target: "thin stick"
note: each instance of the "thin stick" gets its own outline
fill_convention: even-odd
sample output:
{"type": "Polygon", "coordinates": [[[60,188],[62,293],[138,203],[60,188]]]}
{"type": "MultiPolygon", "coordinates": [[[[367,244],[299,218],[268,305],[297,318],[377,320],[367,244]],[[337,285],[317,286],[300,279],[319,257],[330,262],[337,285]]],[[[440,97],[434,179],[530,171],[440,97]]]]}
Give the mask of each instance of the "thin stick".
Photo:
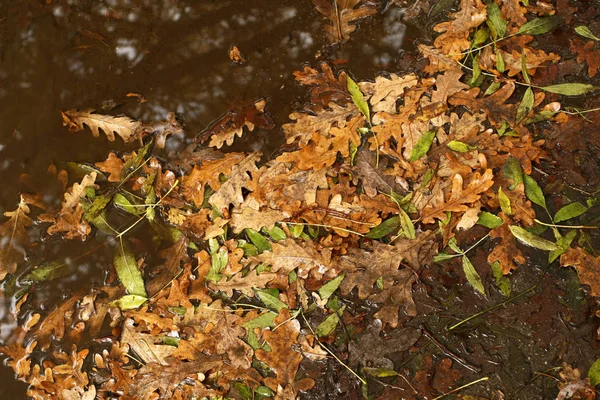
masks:
{"type": "Polygon", "coordinates": [[[597,229],[600,227],[596,226],[587,226],[581,225],[575,226],[565,225],[553,224],[545,223],[537,219],[534,219],[534,221],[541,225],[557,228],[578,229],[597,229]]]}
{"type": "Polygon", "coordinates": [[[311,226],[315,226],[327,228],[335,230],[339,230],[351,233],[364,237],[366,235],[348,229],[321,224],[305,223],[286,222],[286,224],[295,225],[311,226]]]}
{"type": "Polygon", "coordinates": [[[447,356],[451,358],[466,368],[474,372],[478,373],[482,370],[477,367],[472,365],[461,357],[455,354],[445,346],[438,341],[428,330],[423,327],[422,326],[421,330],[424,336],[428,338],[432,342],[447,356]]]}
{"type": "Polygon", "coordinates": [[[434,400],[438,400],[443,398],[451,394],[459,391],[463,389],[478,383],[481,382],[489,380],[489,377],[484,377],[477,380],[464,385],[454,389],[439,396],[433,399],[434,400]]]}

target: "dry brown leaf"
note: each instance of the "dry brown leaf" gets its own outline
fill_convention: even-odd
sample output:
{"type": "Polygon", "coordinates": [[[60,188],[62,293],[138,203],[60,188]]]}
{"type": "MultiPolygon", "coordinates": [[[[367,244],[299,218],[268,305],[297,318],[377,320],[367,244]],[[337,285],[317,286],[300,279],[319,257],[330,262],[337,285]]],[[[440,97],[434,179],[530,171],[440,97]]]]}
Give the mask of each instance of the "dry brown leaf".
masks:
{"type": "Polygon", "coordinates": [[[439,72],[450,71],[460,71],[461,67],[455,58],[451,57],[445,53],[434,47],[422,44],[420,43],[418,47],[421,54],[429,60],[429,64],[422,70],[427,74],[432,75],[439,72]]]}
{"type": "Polygon", "coordinates": [[[418,84],[419,79],[414,73],[402,76],[399,76],[395,74],[391,74],[389,78],[382,76],[377,76],[374,82],[363,82],[359,83],[362,92],[371,95],[369,102],[371,104],[373,112],[383,111],[389,113],[396,113],[396,103],[398,99],[403,97],[405,90],[418,84]]]}
{"type": "Polygon", "coordinates": [[[595,41],[590,41],[586,42],[579,39],[575,38],[570,40],[570,46],[571,50],[577,57],[577,62],[581,63],[585,61],[588,65],[588,74],[590,77],[594,77],[600,69],[600,50],[598,50],[595,41]]]}
{"type": "Polygon", "coordinates": [[[508,71],[508,76],[513,77],[522,72],[522,54],[524,54],[526,58],[526,68],[529,75],[535,75],[537,69],[547,62],[555,63],[559,61],[561,57],[553,53],[548,54],[541,50],[533,49],[529,47],[526,47],[521,51],[514,50],[510,53],[499,50],[505,63],[505,66],[508,71]]]}
{"type": "Polygon", "coordinates": [[[221,212],[229,207],[232,203],[234,208],[239,206],[244,200],[242,190],[246,189],[253,192],[256,188],[255,173],[259,171],[255,164],[260,160],[261,153],[253,153],[231,167],[231,171],[227,176],[228,179],[217,188],[216,187],[215,192],[210,198],[208,202],[221,212]]]}
{"type": "Polygon", "coordinates": [[[162,344],[160,336],[142,332],[140,326],[134,326],[134,319],[128,318],[122,323],[122,332],[120,342],[129,346],[145,364],[158,364],[166,367],[169,364],[164,360],[175,352],[176,347],[168,345],[162,344]]]}
{"type": "Polygon", "coordinates": [[[560,258],[560,263],[562,267],[572,266],[577,269],[580,282],[590,286],[592,296],[600,297],[600,257],[594,257],[582,248],[577,247],[568,249],[560,258]]]}
{"type": "Polygon", "coordinates": [[[72,110],[61,112],[63,120],[63,126],[68,126],[69,132],[76,132],[84,130],[84,125],[88,126],[96,138],[100,135],[99,131],[102,130],[110,141],[115,141],[114,133],[116,133],[127,143],[131,142],[141,137],[144,126],[140,121],[136,121],[126,117],[117,117],[99,114],[94,113],[94,110],[79,111],[73,108],[72,110]]]}
{"type": "Polygon", "coordinates": [[[226,153],[223,158],[205,161],[200,165],[195,165],[191,173],[183,178],[182,187],[182,193],[185,199],[193,202],[198,207],[202,206],[205,200],[204,195],[206,184],[216,191],[221,187],[221,183],[220,179],[221,175],[228,176],[234,167],[245,158],[245,154],[241,153],[226,153]]]}
{"type": "Polygon", "coordinates": [[[344,42],[350,39],[350,35],[356,30],[356,25],[351,23],[363,18],[373,15],[377,12],[376,8],[370,4],[360,4],[363,0],[311,0],[319,12],[329,19],[331,24],[325,25],[324,29],[332,43],[344,42]]]}
{"type": "Polygon", "coordinates": [[[10,219],[0,226],[0,236],[3,240],[0,240],[0,282],[7,276],[5,275],[15,273],[18,264],[24,261],[26,253],[26,248],[30,243],[27,228],[32,225],[32,220],[26,215],[31,211],[21,195],[21,199],[17,208],[13,211],[5,211],[4,216],[10,219]]]}
{"type": "Polygon", "coordinates": [[[300,385],[304,389],[314,386],[314,382],[311,378],[306,378],[299,381],[295,379],[300,363],[303,359],[302,355],[295,351],[294,348],[298,343],[298,338],[300,331],[300,323],[295,319],[290,319],[290,313],[287,308],[283,308],[273,322],[279,327],[275,330],[268,330],[263,332],[263,337],[271,348],[270,352],[260,349],[256,350],[256,358],[269,366],[276,375],[276,378],[269,377],[264,379],[264,383],[274,391],[278,391],[278,388],[286,389],[293,397],[280,397],[283,398],[295,399],[300,385]]]}
{"type": "Polygon", "coordinates": [[[482,193],[486,192],[493,184],[494,175],[491,169],[487,169],[482,176],[478,171],[474,173],[467,187],[463,189],[463,179],[461,175],[457,174],[452,177],[452,188],[450,198],[442,203],[434,205],[430,204],[426,205],[421,211],[421,218],[424,223],[433,223],[436,218],[442,220],[447,218],[446,212],[464,212],[469,208],[468,204],[476,203],[480,198],[482,193]]]}
{"type": "Polygon", "coordinates": [[[107,160],[100,162],[95,163],[99,170],[106,173],[109,173],[108,182],[121,182],[121,176],[124,163],[114,152],[110,152],[108,156],[107,160]]]}
{"type": "Polygon", "coordinates": [[[436,77],[436,90],[432,91],[431,100],[432,103],[446,103],[448,98],[454,94],[462,90],[469,89],[468,85],[460,81],[460,78],[464,75],[463,71],[457,69],[444,72],[436,77]]]}

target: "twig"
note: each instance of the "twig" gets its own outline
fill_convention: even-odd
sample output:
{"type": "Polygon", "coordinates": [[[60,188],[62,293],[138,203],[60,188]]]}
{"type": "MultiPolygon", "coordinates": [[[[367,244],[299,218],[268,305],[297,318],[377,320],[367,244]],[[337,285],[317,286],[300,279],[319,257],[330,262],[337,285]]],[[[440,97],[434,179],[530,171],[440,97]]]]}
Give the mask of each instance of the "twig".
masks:
{"type": "Polygon", "coordinates": [[[481,369],[477,367],[472,365],[467,361],[461,357],[455,354],[445,346],[436,339],[425,327],[421,327],[422,334],[426,337],[432,342],[447,356],[451,358],[466,368],[476,373],[480,373],[481,369]]]}
{"type": "Polygon", "coordinates": [[[489,377],[484,377],[477,380],[464,385],[454,389],[439,396],[434,398],[433,400],[437,400],[441,399],[446,396],[459,391],[470,386],[478,383],[481,382],[489,380],[489,377]]]}

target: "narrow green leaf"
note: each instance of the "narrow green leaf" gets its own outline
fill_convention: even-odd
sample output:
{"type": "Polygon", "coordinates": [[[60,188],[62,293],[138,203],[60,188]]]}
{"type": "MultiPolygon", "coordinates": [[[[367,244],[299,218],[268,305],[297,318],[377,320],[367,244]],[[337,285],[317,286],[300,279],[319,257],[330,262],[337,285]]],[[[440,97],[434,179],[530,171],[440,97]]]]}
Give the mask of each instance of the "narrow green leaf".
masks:
{"type": "Polygon", "coordinates": [[[599,357],[592,365],[589,370],[587,375],[590,380],[591,386],[593,387],[597,386],[600,382],[600,359],[599,357]]]}
{"type": "Polygon", "coordinates": [[[114,259],[114,263],[117,274],[118,277],[126,289],[128,294],[140,296],[145,298],[147,296],[141,271],[138,269],[138,265],[134,255],[128,247],[121,243],[121,245],[117,247],[117,252],[114,259]]]}
{"type": "Polygon", "coordinates": [[[277,312],[284,308],[289,308],[285,303],[278,299],[278,297],[274,296],[265,290],[255,290],[256,293],[265,306],[270,309],[277,312]]]}
{"type": "Polygon", "coordinates": [[[556,244],[540,237],[518,226],[513,225],[509,225],[509,228],[514,236],[521,242],[526,245],[532,247],[542,250],[552,251],[558,249],[556,244]]]}
{"type": "Polygon", "coordinates": [[[114,205],[128,213],[133,215],[137,215],[137,216],[141,215],[145,212],[144,207],[137,207],[131,203],[129,199],[120,193],[116,193],[113,199],[114,205]]]}
{"type": "Polygon", "coordinates": [[[577,234],[577,230],[573,229],[569,230],[567,234],[558,238],[556,242],[557,250],[550,251],[548,258],[548,263],[551,263],[557,259],[561,255],[567,251],[570,247],[577,234]]]}
{"type": "Polygon", "coordinates": [[[474,35],[473,40],[471,44],[471,49],[472,49],[481,45],[486,42],[490,35],[490,31],[491,30],[484,26],[478,29],[474,35]]]}
{"type": "Polygon", "coordinates": [[[411,151],[409,158],[409,161],[416,161],[427,153],[435,137],[436,133],[435,131],[428,131],[421,137],[411,151]]]}
{"type": "Polygon", "coordinates": [[[378,225],[372,228],[365,236],[372,239],[380,239],[392,233],[397,231],[400,226],[400,219],[398,215],[393,217],[389,218],[378,225]]]}
{"type": "Polygon", "coordinates": [[[528,22],[521,26],[517,33],[525,35],[536,35],[543,34],[549,31],[556,26],[561,22],[562,18],[555,16],[551,16],[547,17],[542,17],[536,18],[528,22]]]}
{"type": "Polygon", "coordinates": [[[112,305],[116,305],[119,309],[124,310],[136,309],[142,305],[148,300],[145,296],[134,295],[126,295],[110,303],[112,305]]]}
{"type": "Polygon", "coordinates": [[[543,193],[541,189],[535,180],[528,175],[523,174],[523,179],[525,188],[525,192],[528,199],[542,208],[547,209],[545,198],[543,193]]]}
{"type": "Polygon", "coordinates": [[[106,195],[99,196],[94,199],[92,205],[85,212],[84,217],[87,221],[91,222],[94,220],[102,213],[113,197],[112,194],[104,194],[106,195]]]}
{"type": "Polygon", "coordinates": [[[255,256],[259,254],[258,249],[252,244],[251,244],[244,240],[238,240],[237,247],[242,248],[244,251],[244,256],[248,257],[255,256]]]}
{"type": "Polygon", "coordinates": [[[363,94],[358,86],[350,76],[347,76],[347,87],[351,95],[353,101],[359,110],[365,117],[370,124],[370,120],[371,122],[370,116],[370,112],[369,107],[367,103],[364,99],[363,94]]]}
{"type": "Polygon", "coordinates": [[[495,81],[497,82],[492,82],[488,87],[484,93],[484,96],[488,96],[494,93],[500,88],[501,84],[502,83],[495,81]]]}
{"type": "Polygon", "coordinates": [[[416,239],[416,234],[414,225],[411,219],[407,213],[403,209],[399,209],[399,217],[401,228],[401,232],[402,236],[408,239],[416,239]]]}
{"type": "Polygon", "coordinates": [[[512,215],[512,209],[511,205],[510,200],[504,192],[503,191],[501,186],[498,190],[498,198],[500,206],[503,212],[507,214],[508,215],[512,215]]]}
{"type": "Polygon", "coordinates": [[[469,259],[466,255],[463,255],[462,260],[462,264],[464,272],[469,283],[478,291],[485,296],[485,290],[480,276],[477,272],[469,259]]]}
{"type": "Polygon", "coordinates": [[[155,192],[153,187],[151,187],[145,200],[145,205],[147,205],[145,212],[146,213],[146,217],[150,222],[154,221],[155,215],[155,209],[156,197],[155,192]]]}
{"type": "Polygon", "coordinates": [[[220,274],[221,270],[227,266],[228,262],[228,252],[226,247],[222,247],[215,251],[213,250],[211,256],[211,265],[208,273],[206,279],[214,281],[219,281],[222,277],[220,274]]]}
{"type": "Polygon", "coordinates": [[[564,84],[559,84],[541,87],[539,88],[545,91],[558,94],[569,96],[575,96],[582,95],[588,93],[592,91],[598,90],[599,87],[590,84],[578,83],[562,83],[564,84]]]}
{"type": "Polygon", "coordinates": [[[342,282],[345,276],[344,274],[343,274],[328,282],[318,289],[319,295],[322,299],[328,299],[338,288],[342,282]]]}
{"type": "Polygon", "coordinates": [[[588,210],[585,206],[578,202],[574,202],[567,205],[563,207],[555,214],[554,218],[554,222],[556,223],[568,220],[579,216],[583,214],[588,210]]]}
{"type": "Polygon", "coordinates": [[[477,147],[475,146],[467,145],[469,144],[460,141],[452,140],[446,145],[452,150],[458,152],[466,152],[477,149],[477,147]]]}
{"type": "Polygon", "coordinates": [[[257,248],[260,252],[269,251],[272,249],[271,244],[265,237],[255,230],[250,228],[245,229],[246,234],[250,240],[257,248]]]}
{"type": "Polygon", "coordinates": [[[505,297],[510,296],[511,290],[511,285],[510,281],[507,276],[505,276],[502,272],[501,266],[499,261],[496,261],[490,265],[497,285],[505,297]]]}
{"type": "Polygon", "coordinates": [[[510,156],[505,163],[502,170],[504,177],[513,181],[513,184],[508,188],[513,191],[517,185],[523,182],[523,175],[520,162],[519,160],[511,156],[510,156]]]}
{"type": "Polygon", "coordinates": [[[473,60],[473,71],[472,76],[469,82],[470,87],[471,86],[480,86],[476,84],[478,80],[481,76],[482,71],[480,66],[479,63],[479,58],[477,55],[473,60]]]}
{"type": "Polygon", "coordinates": [[[529,113],[533,109],[534,101],[534,94],[531,88],[529,86],[525,92],[523,97],[517,109],[516,118],[516,122],[521,122],[529,113]]]}
{"type": "Polygon", "coordinates": [[[382,378],[395,376],[399,376],[399,373],[392,369],[384,368],[362,367],[363,371],[372,376],[382,378]]]}
{"type": "Polygon", "coordinates": [[[502,17],[500,7],[494,2],[490,2],[487,6],[487,24],[490,28],[494,40],[504,37],[506,33],[507,23],[502,17]]]}
{"type": "Polygon", "coordinates": [[[148,153],[154,142],[152,139],[148,143],[138,150],[136,156],[128,160],[124,163],[123,168],[121,174],[122,179],[126,178],[129,174],[139,167],[144,161],[148,153]]]}
{"type": "Polygon", "coordinates": [[[283,240],[287,238],[287,236],[281,227],[275,226],[271,229],[266,231],[273,240],[278,241],[283,240]]]}
{"type": "Polygon", "coordinates": [[[522,74],[527,84],[531,85],[531,80],[527,70],[527,63],[525,54],[524,51],[521,55],[521,68],[522,74]]]}
{"type": "Polygon", "coordinates": [[[302,234],[304,229],[304,225],[292,225],[288,226],[290,233],[293,238],[298,238],[302,234]]]}
{"type": "Polygon", "coordinates": [[[276,316],[277,318],[277,313],[269,311],[253,319],[242,324],[242,327],[249,328],[249,329],[260,328],[274,327],[274,320],[276,316]]]}
{"type": "Polygon", "coordinates": [[[503,73],[505,72],[505,63],[502,54],[499,52],[497,52],[496,55],[496,68],[498,72],[503,73]]]}
{"type": "Polygon", "coordinates": [[[479,215],[479,219],[478,219],[477,223],[484,226],[489,229],[494,229],[502,225],[503,221],[501,218],[493,214],[486,211],[482,211],[479,215]]]}
{"type": "Polygon", "coordinates": [[[585,25],[581,25],[574,28],[575,32],[580,35],[586,38],[597,41],[600,41],[600,38],[594,35],[590,29],[586,26],[585,25]]]}
{"type": "Polygon", "coordinates": [[[445,261],[449,259],[455,258],[456,256],[455,254],[453,255],[442,252],[440,252],[440,253],[434,256],[433,259],[434,262],[441,262],[445,261]]]}
{"type": "Polygon", "coordinates": [[[335,312],[328,316],[324,321],[319,324],[315,330],[315,335],[318,337],[323,337],[328,335],[332,333],[336,328],[339,322],[339,316],[343,310],[344,306],[339,312],[335,312]]]}
{"type": "Polygon", "coordinates": [[[21,281],[31,283],[39,282],[48,281],[62,277],[68,275],[70,272],[68,268],[69,264],[60,264],[57,262],[49,262],[36,267],[27,274],[21,281]]]}
{"type": "Polygon", "coordinates": [[[176,347],[178,347],[179,341],[180,339],[176,337],[164,336],[162,336],[161,339],[161,343],[165,345],[176,347]]]}

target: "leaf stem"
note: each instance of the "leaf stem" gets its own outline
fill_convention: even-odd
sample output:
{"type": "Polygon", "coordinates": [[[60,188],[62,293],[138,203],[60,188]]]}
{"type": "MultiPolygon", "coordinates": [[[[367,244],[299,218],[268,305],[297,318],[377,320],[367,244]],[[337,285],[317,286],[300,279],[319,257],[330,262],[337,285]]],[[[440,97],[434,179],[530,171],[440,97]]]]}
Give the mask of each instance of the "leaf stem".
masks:
{"type": "Polygon", "coordinates": [[[456,388],[439,396],[434,398],[433,400],[438,400],[443,398],[453,393],[455,393],[463,389],[478,383],[489,380],[489,377],[484,377],[474,381],[456,388]]]}
{"type": "Polygon", "coordinates": [[[579,229],[597,229],[600,227],[596,226],[589,226],[581,225],[575,226],[565,225],[555,224],[545,223],[537,219],[534,219],[535,222],[541,225],[550,227],[555,228],[579,229]]]}

